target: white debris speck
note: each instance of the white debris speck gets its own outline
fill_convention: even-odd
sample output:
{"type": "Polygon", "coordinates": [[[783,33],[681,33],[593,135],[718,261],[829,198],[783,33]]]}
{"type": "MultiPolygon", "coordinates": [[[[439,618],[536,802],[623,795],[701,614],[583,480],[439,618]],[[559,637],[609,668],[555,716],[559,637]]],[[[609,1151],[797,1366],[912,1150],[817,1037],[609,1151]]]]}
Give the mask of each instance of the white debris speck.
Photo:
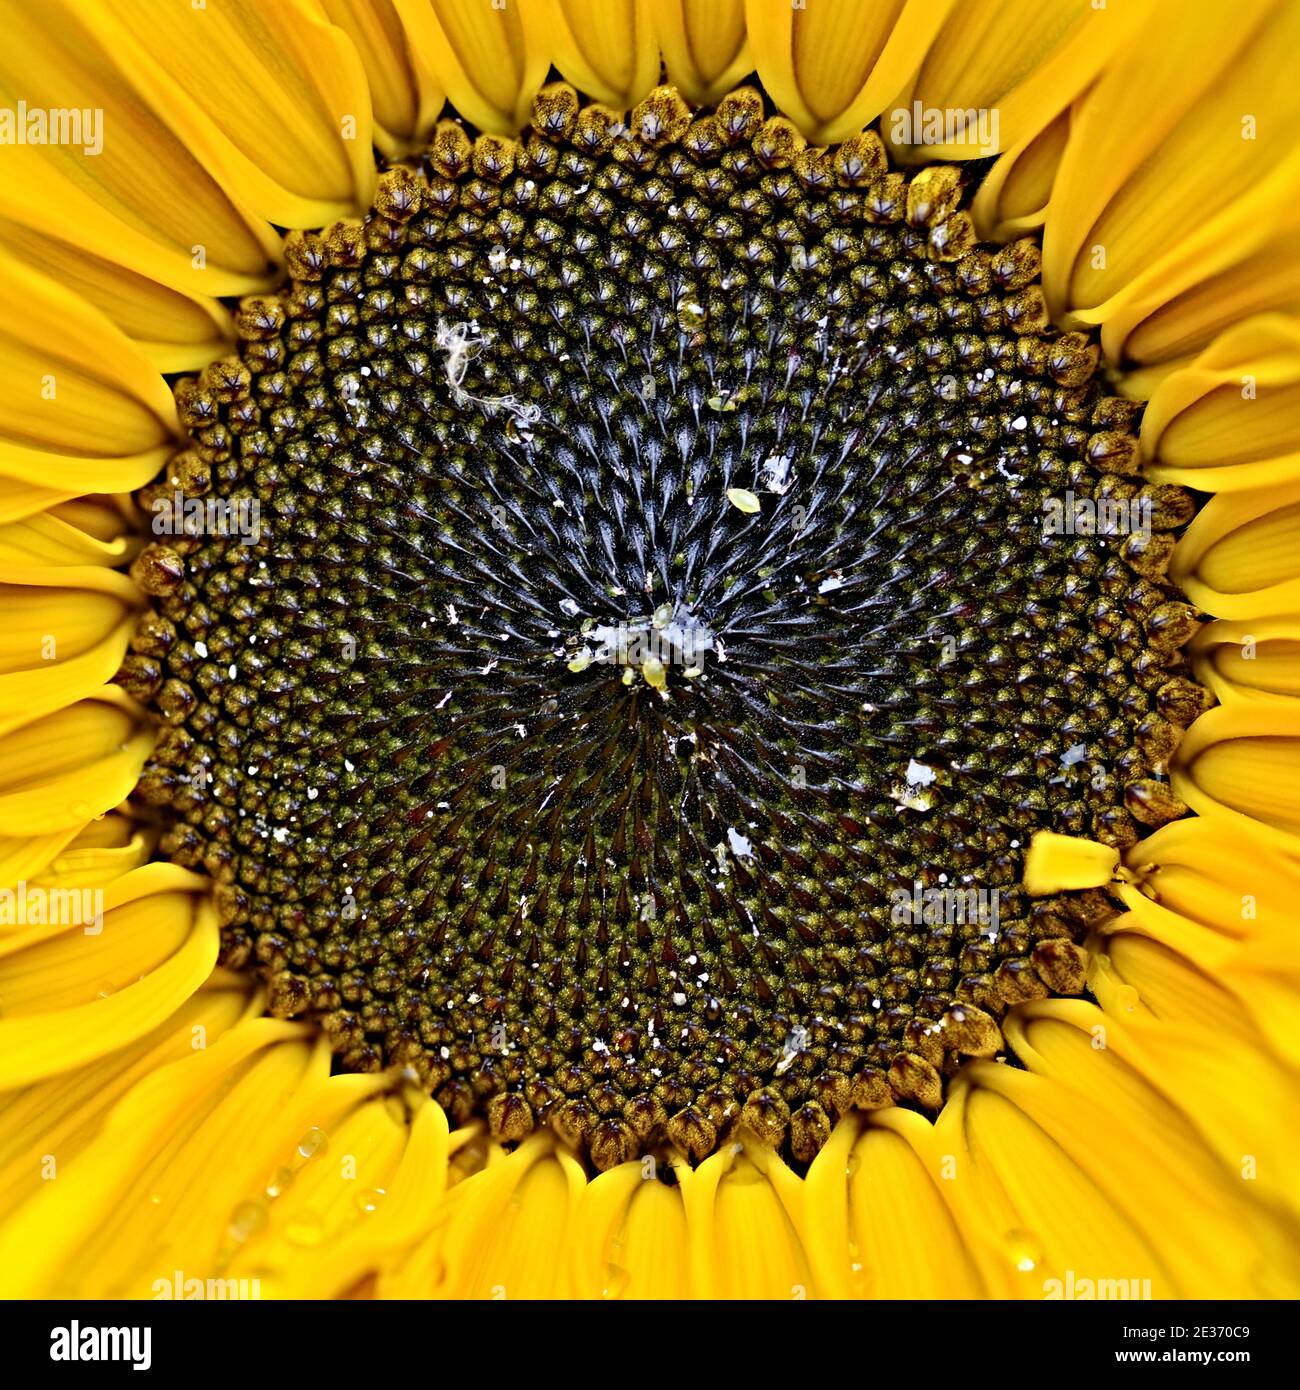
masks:
{"type": "Polygon", "coordinates": [[[774,455],[767,456],[763,463],[763,468],[767,489],[778,494],[784,494],[791,485],[790,471],[791,459],[788,455],[774,455]]]}
{"type": "Polygon", "coordinates": [[[932,768],[913,759],[910,759],[906,773],[906,779],[909,786],[927,786],[937,781],[937,774],[932,768]]]}
{"type": "Polygon", "coordinates": [[[729,827],[727,832],[730,849],[737,858],[753,857],[752,842],[733,828],[729,827]]]}
{"type": "Polygon", "coordinates": [[[818,589],[819,595],[837,590],[842,587],[844,582],[842,577],[837,572],[837,574],[824,580],[819,584],[818,589]]]}
{"type": "Polygon", "coordinates": [[[200,657],[205,659],[208,655],[208,649],[205,643],[201,641],[195,641],[194,646],[195,653],[200,657]]]}
{"type": "Polygon", "coordinates": [[[1080,743],[1070,746],[1060,758],[1061,765],[1065,767],[1070,767],[1084,760],[1087,756],[1087,748],[1085,744],[1080,743]]]}

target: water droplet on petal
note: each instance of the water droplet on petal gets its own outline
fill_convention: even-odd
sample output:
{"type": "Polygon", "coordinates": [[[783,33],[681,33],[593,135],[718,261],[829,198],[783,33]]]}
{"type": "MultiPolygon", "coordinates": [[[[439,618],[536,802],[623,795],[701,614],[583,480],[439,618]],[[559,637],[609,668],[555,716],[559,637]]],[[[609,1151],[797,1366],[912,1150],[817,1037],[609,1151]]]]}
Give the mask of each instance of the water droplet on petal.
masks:
{"type": "Polygon", "coordinates": [[[298,1145],[298,1154],[305,1159],[309,1159],[315,1156],[324,1154],[328,1146],[328,1139],[324,1131],[316,1126],[312,1126],[301,1138],[298,1145]]]}
{"type": "Polygon", "coordinates": [[[1115,995],[1115,1006],[1117,1012],[1128,1014],[1134,1013],[1141,1001],[1137,989],[1130,985],[1124,985],[1117,989],[1115,995]]]}
{"type": "Polygon", "coordinates": [[[1024,1274],[1032,1273],[1042,1262],[1043,1254],[1040,1243],[1030,1233],[1016,1228],[1004,1235],[1004,1244],[1008,1254],[1016,1270],[1024,1274]]]}
{"type": "Polygon", "coordinates": [[[266,1203],[262,1201],[246,1201],[239,1204],[232,1214],[228,1230],[231,1238],[237,1242],[246,1241],[263,1228],[267,1222],[268,1214],[266,1203]]]}
{"type": "Polygon", "coordinates": [[[267,1196],[274,1199],[279,1196],[291,1185],[294,1175],[291,1169],[287,1167],[279,1167],[268,1182],[265,1191],[267,1196]]]}

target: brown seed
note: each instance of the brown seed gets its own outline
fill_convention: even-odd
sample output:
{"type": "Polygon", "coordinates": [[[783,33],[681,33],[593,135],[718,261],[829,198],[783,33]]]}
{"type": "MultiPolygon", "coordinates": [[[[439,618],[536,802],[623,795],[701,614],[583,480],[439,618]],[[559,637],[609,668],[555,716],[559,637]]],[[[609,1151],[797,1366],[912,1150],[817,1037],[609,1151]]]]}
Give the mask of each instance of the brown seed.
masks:
{"type": "Polygon", "coordinates": [[[676,1148],[694,1162],[700,1161],[712,1152],[717,1142],[717,1130],[697,1107],[686,1107],[670,1118],[667,1124],[669,1138],[676,1148]]]}
{"type": "Polygon", "coordinates": [[[174,547],[156,543],[145,546],[130,567],[130,573],[133,580],[144,593],[152,597],[164,597],[177,593],[183,584],[185,575],[185,563],[174,547]]]}
{"type": "Polygon", "coordinates": [[[991,1057],[1003,1050],[1004,1042],[999,1026],[993,1017],[971,1004],[958,1004],[949,1009],[944,1017],[944,1036],[954,1050],[964,1055],[978,1057],[991,1057]]]}
{"type": "Polygon", "coordinates": [[[1152,828],[1157,828],[1186,814],[1188,807],[1173,792],[1168,783],[1149,778],[1142,778],[1127,786],[1125,794],[1125,805],[1135,819],[1152,828]]]}
{"type": "Polygon", "coordinates": [[[637,1139],[630,1127],[621,1119],[605,1119],[597,1124],[588,1139],[588,1145],[593,1164],[602,1173],[636,1157],[639,1150],[637,1139]]]}
{"type": "Polygon", "coordinates": [[[1031,957],[1035,968],[1043,981],[1053,992],[1063,995],[1076,995],[1082,992],[1086,984],[1089,955],[1085,948],[1065,939],[1040,942],[1034,949],[1031,957]]]}
{"type": "Polygon", "coordinates": [[[832,1126],[828,1116],[817,1102],[808,1102],[791,1115],[790,1130],[791,1151],[796,1161],[809,1164],[830,1138],[832,1126]]]}
{"type": "Polygon", "coordinates": [[[853,1077],[852,1088],[853,1105],[855,1109],[870,1110],[884,1108],[894,1103],[895,1097],[885,1073],[875,1067],[865,1067],[853,1077]]]}
{"type": "Polygon", "coordinates": [[[534,1118],[531,1108],[523,1096],[512,1093],[502,1093],[493,1097],[488,1103],[488,1120],[492,1136],[504,1143],[518,1143],[534,1129],[534,1118]]]}
{"type": "Polygon", "coordinates": [[[893,1059],[890,1065],[888,1075],[891,1086],[899,1099],[914,1101],[929,1110],[938,1110],[942,1104],[943,1096],[942,1080],[937,1070],[923,1058],[914,1054],[903,1053],[893,1059]]]}
{"type": "Polygon", "coordinates": [[[742,1122],[759,1140],[775,1150],[779,1150],[784,1143],[790,1120],[790,1108],[775,1090],[767,1088],[752,1092],[742,1109],[742,1122]]]}

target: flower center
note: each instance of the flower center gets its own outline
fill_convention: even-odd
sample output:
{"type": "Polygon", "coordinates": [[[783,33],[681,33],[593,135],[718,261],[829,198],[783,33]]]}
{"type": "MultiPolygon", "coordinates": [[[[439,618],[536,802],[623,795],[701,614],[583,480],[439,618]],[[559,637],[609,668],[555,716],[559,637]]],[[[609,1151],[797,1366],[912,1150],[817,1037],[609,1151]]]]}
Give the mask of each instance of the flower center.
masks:
{"type": "Polygon", "coordinates": [[[420,170],[389,169],[368,220],[287,239],[291,286],[240,307],[240,353],[176,388],[192,444],[140,498],[156,536],[132,570],[155,601],[118,679],[159,711],[164,731],[137,794],[167,817],[163,853],[215,877],[226,963],[258,970],[277,1014],[317,1019],[347,1069],[408,1066],[458,1123],[480,1114],[508,1142],[550,1123],[603,1169],[667,1142],[699,1160],[740,1124],[807,1162],[842,1111],[901,1102],[934,1109],[961,1057],[1001,1051],[1000,1016],[1019,1000],[1083,990],[1094,901],[1087,893],[1032,902],[1019,885],[1023,852],[1036,829],[1091,835],[1121,846],[1182,811],[1163,778],[1178,733],[1204,702],[1177,651],[1196,621],[1164,579],[1172,532],[1191,515],[1185,492],[1141,483],[1132,404],[1102,394],[1092,342],[1048,328],[1034,244],[976,245],[962,170],[892,171],[874,134],[816,151],[747,90],[695,115],[661,88],[624,125],[557,85],[539,96],[532,132],[517,143],[441,125],[420,170]]]}

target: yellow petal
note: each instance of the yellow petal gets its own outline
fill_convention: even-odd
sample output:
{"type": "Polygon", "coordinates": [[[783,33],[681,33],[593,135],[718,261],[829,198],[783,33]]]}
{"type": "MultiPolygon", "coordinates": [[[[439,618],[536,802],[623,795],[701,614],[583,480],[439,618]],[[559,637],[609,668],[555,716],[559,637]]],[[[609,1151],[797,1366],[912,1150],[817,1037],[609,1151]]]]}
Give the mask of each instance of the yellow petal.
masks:
{"type": "Polygon", "coordinates": [[[320,0],[329,19],[347,33],[357,51],[365,71],[374,110],[376,142],[387,156],[396,157],[408,152],[429,134],[446,97],[423,55],[413,46],[393,0],[320,0]]]}
{"type": "MultiPolygon", "coordinates": [[[[11,1088],[85,1064],[154,1029],[203,984],[217,958],[218,932],[214,914],[207,908],[198,909],[193,891],[176,890],[177,882],[203,882],[168,865],[150,865],[104,889],[102,919],[87,914],[84,893],[76,895],[75,912],[60,907],[60,915],[75,918],[73,925],[52,932],[38,927],[0,942],[0,1087],[11,1088]],[[115,903],[126,892],[139,896],[115,903]]],[[[31,892],[22,900],[30,912],[31,892]]]]}
{"type": "Polygon", "coordinates": [[[50,511],[23,520],[0,525],[0,566],[102,565],[108,567],[120,567],[130,560],[136,543],[126,535],[119,516],[119,529],[109,537],[103,537],[50,511]]]}
{"type": "Polygon", "coordinates": [[[133,788],[157,734],[120,695],[100,700],[86,699],[0,737],[0,835],[46,835],[69,827],[79,832],[87,822],[125,800],[133,788]]]}
{"type": "Polygon", "coordinates": [[[228,1277],[259,1279],[261,1297],[324,1298],[339,1296],[381,1269],[435,1218],[446,1182],[448,1137],[446,1117],[437,1105],[424,1098],[408,1126],[402,1107],[394,1097],[376,1093],[384,1078],[336,1075],[317,1087],[317,1099],[287,1127],[279,1125],[283,1163],[269,1186],[256,1166],[249,1170],[246,1201],[255,1210],[264,1205],[267,1217],[237,1248],[225,1272],[228,1277]],[[296,1132],[306,1118],[315,1121],[302,1137],[296,1132]]]}
{"type": "Polygon", "coordinates": [[[677,86],[687,101],[697,105],[712,105],[754,67],[747,47],[744,0],[663,0],[652,7],[658,43],[662,51],[668,82],[677,86]]]}
{"type": "Polygon", "coordinates": [[[692,1170],[677,1169],[687,1219],[692,1289],[696,1298],[758,1298],[801,1301],[817,1294],[812,1269],[796,1224],[782,1200],[779,1187],[755,1163],[750,1155],[723,1149],[692,1170]]]}
{"type": "Polygon", "coordinates": [[[1221,1039],[1234,1039],[1258,1055],[1265,1037],[1276,1055],[1292,1066],[1300,1065],[1300,975],[1294,951],[1294,904],[1300,894],[1300,865],[1289,855],[1262,841],[1249,825],[1217,815],[1171,823],[1132,849],[1129,859],[1143,884],[1121,890],[1130,912],[1107,927],[1115,963],[1127,968],[1136,949],[1143,961],[1154,958],[1130,938],[1134,932],[1183,959],[1196,976],[1182,967],[1177,995],[1155,998],[1148,989],[1143,1001],[1156,1015],[1197,1023],[1221,1039]]]}
{"type": "MultiPolygon", "coordinates": [[[[17,480],[0,474],[0,522],[8,522],[24,518],[67,502],[75,497],[75,489],[46,488],[24,480],[17,480]]],[[[20,451],[31,459],[33,468],[39,467],[42,461],[30,451],[20,451]]],[[[166,451],[158,451],[157,464],[160,469],[166,456],[166,451]]],[[[0,448],[0,470],[5,466],[5,451],[0,448]]],[[[43,461],[48,468],[50,456],[46,455],[43,461]]]]}
{"type": "Polygon", "coordinates": [[[1102,345],[1113,358],[1124,357],[1136,363],[1188,362],[1210,345],[1219,333],[1258,314],[1270,312],[1300,313],[1300,263],[1294,254],[1300,231],[1300,204],[1297,200],[1295,172],[1285,165],[1267,180],[1267,187],[1259,192],[1254,216],[1233,234],[1204,237],[1179,264],[1144,282],[1141,291],[1130,294],[1105,325],[1102,345]]]}
{"type": "Polygon", "coordinates": [[[105,1057],[0,1097],[0,1209],[9,1214],[40,1188],[42,1181],[57,1180],[61,1170],[91,1142],[108,1112],[139,1081],[168,1064],[210,1045],[247,1013],[252,993],[247,982],[211,981],[155,1029],[105,1057]]]}
{"type": "Polygon", "coordinates": [[[678,1189],[661,1181],[656,1159],[650,1158],[621,1165],[597,1176],[580,1193],[571,1218],[568,1240],[572,1253],[572,1295],[582,1299],[683,1299],[690,1296],[689,1249],[684,1206],[678,1189]]]}
{"type": "Polygon", "coordinates": [[[1300,606],[1300,483],[1278,484],[1274,487],[1222,494],[1212,497],[1193,520],[1178,543],[1170,567],[1170,577],[1196,605],[1215,616],[1244,620],[1297,611],[1300,606]]]}
{"type": "Polygon", "coordinates": [[[972,203],[972,213],[981,236],[986,239],[1007,241],[1042,226],[1047,214],[1056,175],[1069,135],[1069,114],[1063,113],[1041,132],[1007,150],[983,179],[972,203]]]}
{"type": "Polygon", "coordinates": [[[929,1122],[911,1112],[888,1110],[872,1118],[852,1152],[849,1163],[852,1251],[852,1290],[858,1296],[885,1299],[981,1298],[986,1291],[942,1192],[956,1175],[945,1163],[929,1122]]]}
{"type": "Polygon", "coordinates": [[[1197,678],[1225,704],[1238,700],[1294,700],[1300,697],[1300,620],[1268,618],[1257,621],[1218,621],[1206,625],[1188,646],[1196,664],[1197,678]]]}
{"type": "Polygon", "coordinates": [[[1027,891],[1033,896],[1103,886],[1111,882],[1119,860],[1118,850],[1113,847],[1078,837],[1040,831],[1034,833],[1025,856],[1023,879],[1027,891]]]}
{"type": "Polygon", "coordinates": [[[1044,243],[1043,283],[1053,315],[1073,326],[1107,323],[1147,283],[1178,272],[1209,240],[1239,236],[1259,214],[1257,195],[1282,164],[1297,162],[1292,133],[1300,113],[1300,91],[1277,69],[1276,54],[1300,43],[1300,10],[1271,0],[1245,0],[1230,10],[1213,0],[1189,0],[1175,25],[1160,6],[1153,8],[1137,41],[1124,48],[1075,110],[1068,148],[1057,177],[1044,243]]]}
{"type": "Polygon", "coordinates": [[[1235,491],[1300,481],[1300,320],[1280,315],[1263,315],[1228,329],[1192,363],[1170,374],[1160,383],[1144,414],[1140,439],[1153,477],[1206,490],[1235,491]]]}
{"type": "Polygon", "coordinates": [[[134,1087],[113,1109],[95,1140],[0,1228],[0,1289],[6,1295],[151,1296],[156,1279],[171,1280],[176,1269],[201,1277],[220,1272],[216,1259],[236,1243],[230,1227],[250,1213],[234,1211],[252,1169],[270,1179],[285,1156],[286,1138],[302,1120],[302,1099],[316,1100],[328,1067],[328,1050],[312,1047],[302,1026],[256,1018],[224,1033],[213,1045],[158,1070],[134,1087]]]}
{"type": "Polygon", "coordinates": [[[49,860],[30,871],[35,881],[45,886],[106,887],[116,879],[150,861],[158,836],[157,827],[138,827],[125,815],[114,813],[90,822],[74,839],[59,848],[49,860]],[[110,841],[101,833],[110,828],[115,838],[110,841]]]}
{"type": "Polygon", "coordinates": [[[569,82],[587,94],[618,109],[628,109],[648,93],[659,80],[660,58],[650,0],[552,0],[554,29],[546,37],[552,62],[569,82]]]}
{"type": "Polygon", "coordinates": [[[464,119],[483,130],[503,134],[516,134],[527,123],[535,94],[545,81],[550,62],[548,23],[553,17],[544,5],[512,4],[499,9],[488,5],[467,6],[452,0],[396,0],[397,10],[414,49],[424,57],[452,106],[464,119]]]}
{"type": "Polygon", "coordinates": [[[28,264],[37,267],[99,309],[134,342],[153,367],[160,372],[198,370],[217,357],[229,353],[234,343],[233,319],[220,302],[173,289],[66,240],[0,218],[0,246],[28,264]]]}
{"type": "Polygon", "coordinates": [[[983,113],[983,125],[968,118],[958,140],[927,143],[921,153],[928,159],[958,159],[976,157],[1010,149],[1037,137],[1088,87],[1117,50],[1130,39],[1144,6],[1133,4],[1095,7],[1070,0],[966,0],[953,8],[925,54],[918,73],[887,110],[882,127],[887,139],[900,146],[922,144],[914,135],[916,102],[924,112],[983,113]],[[895,126],[894,113],[900,110],[910,113],[912,130],[895,126]]]}
{"type": "MultiPolygon", "coordinates": [[[[1151,1083],[1182,1108],[1188,1119],[1234,1181],[1256,1183],[1265,1199],[1300,1208],[1291,1174],[1290,1149],[1300,1116],[1300,1103],[1295,1099],[1294,1070],[1271,1051],[1237,999],[1176,952],[1137,933],[1118,931],[1107,941],[1107,954],[1098,956],[1090,984],[1107,1017],[1105,1046],[1114,1048],[1151,1083]],[[1132,1008],[1129,999],[1135,996],[1145,1002],[1132,1008]]],[[[1296,981],[1289,985],[1294,999],[1296,981]]]]}
{"type": "Polygon", "coordinates": [[[960,1108],[972,1172],[954,1181],[971,1182],[977,1192],[994,1243],[1018,1297],[1037,1299],[1060,1295],[1073,1279],[1137,1280],[1138,1296],[1170,1297],[1179,1291],[1161,1257],[1134,1222],[1134,1212],[1142,1205],[1137,1182],[1123,1207],[1114,1192],[1098,1187],[1095,1176],[1099,1161],[1121,1165],[1131,1153],[1104,1133],[1062,1120],[1045,1129],[1038,1121],[1054,1098],[1054,1087],[1040,1078],[992,1064],[975,1063],[964,1073],[969,1090],[960,1085],[949,1103],[960,1108]]]}
{"type": "Polygon", "coordinates": [[[1140,883],[1123,885],[1118,891],[1132,915],[1114,925],[1115,930],[1139,930],[1163,942],[1211,972],[1218,972],[1230,959],[1237,944],[1266,923],[1273,929],[1269,914],[1282,910],[1293,889],[1300,886],[1300,875],[1279,855],[1268,853],[1249,829],[1217,818],[1189,817],[1167,824],[1128,850],[1127,861],[1140,883]],[[1245,897],[1243,864],[1250,863],[1250,898],[1245,897]]]}
{"type": "Polygon", "coordinates": [[[565,1245],[570,1218],[586,1183],[578,1163],[564,1151],[557,1151],[547,1135],[535,1135],[525,1142],[515,1153],[460,1183],[450,1194],[446,1228],[438,1242],[439,1282],[436,1288],[423,1290],[425,1296],[498,1300],[560,1297],[568,1293],[563,1262],[555,1258],[565,1245]]]}
{"type": "Polygon", "coordinates": [[[1158,1088],[1143,1074],[1130,1033],[1081,1001],[1048,1000],[1021,1006],[1007,1022],[1008,1040],[1029,1071],[1054,1083],[1051,1087],[1023,1088],[1030,1113],[1084,1165],[1112,1203],[1124,1205],[1129,1219],[1139,1227],[1184,1296],[1261,1297],[1287,1267],[1295,1279],[1295,1256],[1286,1254],[1285,1227],[1256,1198],[1258,1190],[1220,1162],[1189,1121],[1175,1076],[1158,1088]],[[1280,1257],[1285,1261],[1265,1279],[1262,1265],[1280,1257]],[[1204,1216],[1193,1223],[1182,1218],[1190,1205],[1204,1216]]]}
{"type": "Polygon", "coordinates": [[[53,478],[81,491],[121,490],[126,457],[150,456],[177,431],[174,403],[161,377],[106,316],[69,290],[9,257],[0,256],[0,466],[12,474],[23,451],[41,450],[54,455],[96,454],[106,461],[98,478],[72,457],[59,469],[32,474],[46,484],[53,478]]]}
{"type": "MultiPolygon", "coordinates": [[[[70,826],[62,830],[41,835],[0,836],[0,886],[12,887],[19,882],[34,878],[51,865],[59,854],[75,839],[76,828],[70,826]]],[[[15,925],[0,924],[0,937],[21,929],[15,925]]]]}
{"type": "Polygon", "coordinates": [[[150,0],[112,11],[89,0],[69,0],[83,25],[114,62],[124,97],[110,109],[109,119],[129,93],[152,110],[215,176],[236,201],[279,226],[313,227],[368,209],[374,192],[371,103],[362,65],[350,40],[305,0],[289,0],[269,8],[249,0],[228,0],[197,9],[150,0]]]}
{"type": "Polygon", "coordinates": [[[818,144],[834,143],[856,133],[882,113],[915,71],[951,8],[951,0],[883,0],[870,6],[836,3],[795,8],[786,0],[747,0],[746,12],[751,52],[762,83],[778,108],[818,144]]]}
{"type": "Polygon", "coordinates": [[[83,130],[81,143],[5,145],[5,178],[0,183],[0,216],[31,231],[185,293],[202,297],[245,293],[266,285],[280,253],[274,229],[239,205],[209,172],[200,153],[130,90],[115,64],[116,45],[98,42],[66,5],[35,7],[7,3],[4,8],[6,42],[0,56],[0,104],[14,110],[19,99],[35,109],[65,109],[75,93],[76,109],[103,113],[83,130]]]}
{"type": "Polygon", "coordinates": [[[1300,732],[1300,706],[1255,703],[1216,707],[1200,718],[1185,735],[1170,772],[1175,792],[1201,815],[1226,816],[1240,832],[1257,834],[1269,843],[1292,853],[1300,844],[1300,732]]]}
{"type": "Polygon", "coordinates": [[[5,607],[7,625],[0,633],[0,734],[70,704],[102,688],[118,670],[136,619],[140,596],[127,576],[116,571],[80,566],[58,568],[0,567],[0,599],[5,607]]]}
{"type": "Polygon", "coordinates": [[[5,485],[0,502],[5,520],[24,516],[81,493],[128,491],[143,485],[162,468],[180,432],[169,390],[151,363],[102,312],[69,290],[0,251],[0,474],[5,485]]]}

